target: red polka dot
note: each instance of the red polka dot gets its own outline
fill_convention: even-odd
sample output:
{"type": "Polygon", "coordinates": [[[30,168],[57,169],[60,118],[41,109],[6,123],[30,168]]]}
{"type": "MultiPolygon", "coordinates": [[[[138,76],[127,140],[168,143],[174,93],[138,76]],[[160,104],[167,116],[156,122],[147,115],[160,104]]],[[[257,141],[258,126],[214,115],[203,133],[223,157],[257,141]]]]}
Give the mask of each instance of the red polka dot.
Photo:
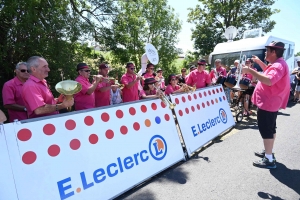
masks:
{"type": "Polygon", "coordinates": [[[207,94],[206,91],[204,91],[204,95],[206,98],[207,94]]]}
{"type": "Polygon", "coordinates": [[[109,121],[110,117],[108,113],[102,113],[101,116],[102,121],[107,122],[109,121]]]}
{"type": "Polygon", "coordinates": [[[210,106],[210,104],[208,100],[207,102],[207,106],[210,106]]]}
{"type": "Polygon", "coordinates": [[[20,141],[27,141],[31,138],[32,134],[30,130],[25,128],[20,130],[19,129],[17,136],[20,141]]]}
{"type": "Polygon", "coordinates": [[[170,116],[167,114],[165,114],[164,117],[166,121],[169,121],[170,120],[170,116]]]}
{"type": "Polygon", "coordinates": [[[127,134],[128,132],[128,128],[125,126],[121,126],[120,131],[123,135],[127,134]]]}
{"type": "Polygon", "coordinates": [[[191,107],[192,112],[196,111],[195,110],[194,106],[191,106],[191,107]]]}
{"type": "Polygon", "coordinates": [[[215,94],[215,90],[214,89],[212,90],[213,94],[215,94]]]}
{"type": "Polygon", "coordinates": [[[56,129],[54,125],[52,124],[47,124],[43,127],[43,131],[46,135],[50,135],[54,134],[54,133],[56,129]]]}
{"type": "Polygon", "coordinates": [[[199,91],[199,97],[202,98],[202,95],[199,91]]]}
{"type": "Polygon", "coordinates": [[[48,154],[53,157],[57,156],[60,152],[60,147],[58,145],[54,144],[55,145],[51,145],[48,149],[48,154]]]}
{"type": "Polygon", "coordinates": [[[133,125],[134,130],[138,131],[140,128],[140,126],[138,122],[135,122],[133,125]]]}
{"type": "Polygon", "coordinates": [[[95,134],[91,134],[89,137],[89,142],[92,144],[96,144],[98,141],[98,136],[95,134]]]}
{"type": "Polygon", "coordinates": [[[224,91],[222,90],[224,89],[220,88],[220,92],[224,91]]]}
{"type": "Polygon", "coordinates": [[[89,126],[93,125],[94,121],[93,117],[89,116],[86,116],[84,120],[84,123],[88,126],[89,126]]]}
{"type": "Polygon", "coordinates": [[[178,110],[180,111],[178,112],[180,116],[183,116],[183,114],[182,110],[178,110]]]}
{"type": "Polygon", "coordinates": [[[135,115],[136,113],[136,112],[135,108],[131,107],[130,106],[129,112],[131,115],[135,115]]]}
{"type": "Polygon", "coordinates": [[[119,119],[123,118],[124,115],[122,110],[118,110],[116,111],[116,115],[119,119]]]}
{"type": "Polygon", "coordinates": [[[192,98],[189,94],[188,96],[188,100],[191,101],[192,99],[192,98]]]}
{"type": "Polygon", "coordinates": [[[200,110],[200,108],[201,108],[199,104],[197,104],[197,109],[200,110]]]}
{"type": "Polygon", "coordinates": [[[183,97],[182,95],[182,100],[185,104],[186,100],[184,96],[183,97]]]}
{"type": "Polygon", "coordinates": [[[211,95],[211,91],[209,90],[208,89],[208,94],[211,95]]]}
{"type": "Polygon", "coordinates": [[[185,108],[185,111],[188,115],[189,113],[189,109],[187,108],[185,108]]]}
{"type": "Polygon", "coordinates": [[[178,106],[179,102],[179,99],[177,98],[175,98],[175,102],[178,106]]]}
{"type": "Polygon", "coordinates": [[[195,94],[193,94],[195,100],[196,98],[197,100],[197,95],[195,94]]]}
{"type": "Polygon", "coordinates": [[[109,129],[110,130],[107,130],[105,134],[108,139],[112,139],[114,136],[114,132],[113,131],[109,129]]]}
{"type": "Polygon", "coordinates": [[[202,103],[202,107],[205,108],[205,103],[202,103]]]}
{"type": "Polygon", "coordinates": [[[154,111],[155,109],[156,111],[157,107],[156,103],[152,103],[151,106],[154,111]]]}
{"type": "Polygon", "coordinates": [[[161,104],[162,108],[165,108],[166,106],[162,101],[161,104]]]}
{"type": "Polygon", "coordinates": [[[141,111],[144,113],[148,112],[147,111],[147,107],[144,105],[141,106],[141,111]]]}
{"type": "Polygon", "coordinates": [[[225,98],[227,97],[223,96],[223,100],[227,99],[225,98]]]}
{"type": "Polygon", "coordinates": [[[214,105],[214,100],[211,100],[211,104],[214,105]]]}
{"type": "Polygon", "coordinates": [[[219,91],[220,90],[216,89],[216,92],[219,93],[219,91]]]}
{"type": "Polygon", "coordinates": [[[36,152],[31,151],[27,151],[29,152],[24,153],[22,157],[22,159],[23,163],[28,164],[28,165],[34,163],[36,161],[37,157],[38,156],[34,153],[36,152]]]}
{"type": "Polygon", "coordinates": [[[74,130],[76,126],[76,122],[73,120],[67,120],[65,123],[65,127],[69,130],[74,130]]]}
{"type": "Polygon", "coordinates": [[[70,144],[70,148],[73,150],[75,150],[79,149],[81,144],[79,140],[78,139],[75,139],[71,140],[70,144]]]}

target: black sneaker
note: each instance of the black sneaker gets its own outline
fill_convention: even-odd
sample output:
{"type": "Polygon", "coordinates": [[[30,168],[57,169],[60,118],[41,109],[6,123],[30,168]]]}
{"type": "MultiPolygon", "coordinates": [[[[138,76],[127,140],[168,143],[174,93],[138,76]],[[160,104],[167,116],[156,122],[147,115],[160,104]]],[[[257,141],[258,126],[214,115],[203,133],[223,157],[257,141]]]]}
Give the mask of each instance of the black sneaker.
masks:
{"type": "Polygon", "coordinates": [[[271,163],[268,159],[269,158],[264,157],[262,160],[256,161],[253,162],[253,165],[260,168],[276,169],[276,164],[274,159],[271,163]]]}
{"type": "MultiPolygon", "coordinates": [[[[254,152],[255,155],[261,158],[264,158],[265,156],[265,150],[260,151],[262,152],[254,152]]],[[[272,153],[273,157],[273,160],[277,161],[276,160],[274,153],[272,153]]]]}

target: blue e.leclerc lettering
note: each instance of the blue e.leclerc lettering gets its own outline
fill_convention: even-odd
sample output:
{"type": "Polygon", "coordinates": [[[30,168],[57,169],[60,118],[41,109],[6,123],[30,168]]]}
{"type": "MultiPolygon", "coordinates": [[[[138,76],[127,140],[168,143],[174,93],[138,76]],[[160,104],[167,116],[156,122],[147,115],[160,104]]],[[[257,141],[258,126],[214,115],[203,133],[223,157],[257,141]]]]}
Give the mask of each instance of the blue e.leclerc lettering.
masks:
{"type": "Polygon", "coordinates": [[[221,108],[219,111],[219,116],[216,117],[211,119],[207,119],[205,122],[197,124],[191,127],[191,130],[194,137],[195,137],[200,134],[212,128],[222,122],[223,124],[227,123],[227,116],[225,110],[221,108]]]}
{"type": "MultiPolygon", "coordinates": [[[[92,177],[90,176],[86,176],[86,172],[80,172],[80,177],[83,190],[84,190],[88,189],[92,187],[96,184],[98,184],[106,180],[107,177],[113,177],[119,174],[119,173],[123,173],[125,169],[128,170],[132,169],[133,167],[138,165],[149,160],[148,152],[147,150],[143,150],[131,156],[126,157],[122,160],[119,156],[116,160],[116,162],[108,164],[106,168],[101,168],[97,169],[93,172],[92,177]],[[92,178],[93,180],[90,179],[92,178]]],[[[75,194],[73,190],[72,189],[71,181],[71,177],[69,177],[64,179],[57,182],[60,198],[62,200],[66,199],[74,195],[75,194]]],[[[157,151],[158,154],[162,153],[157,151]]]]}

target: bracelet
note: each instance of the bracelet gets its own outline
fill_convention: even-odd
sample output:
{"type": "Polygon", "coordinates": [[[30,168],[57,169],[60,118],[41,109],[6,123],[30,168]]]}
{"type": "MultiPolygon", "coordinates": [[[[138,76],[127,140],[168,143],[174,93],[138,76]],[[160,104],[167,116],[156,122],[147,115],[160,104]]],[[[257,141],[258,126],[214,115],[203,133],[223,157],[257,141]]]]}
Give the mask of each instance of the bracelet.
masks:
{"type": "Polygon", "coordinates": [[[58,111],[58,105],[56,104],[55,110],[58,111]]]}

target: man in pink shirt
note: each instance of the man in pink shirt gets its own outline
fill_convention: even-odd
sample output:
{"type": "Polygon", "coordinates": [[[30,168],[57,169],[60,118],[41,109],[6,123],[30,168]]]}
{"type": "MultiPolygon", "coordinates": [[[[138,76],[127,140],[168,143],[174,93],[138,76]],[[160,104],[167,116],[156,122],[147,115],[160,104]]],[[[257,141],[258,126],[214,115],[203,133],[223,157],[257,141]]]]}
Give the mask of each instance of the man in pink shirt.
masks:
{"type": "Polygon", "coordinates": [[[25,104],[22,97],[22,89],[23,85],[29,77],[30,75],[28,72],[27,67],[25,62],[21,62],[16,65],[16,69],[15,70],[16,76],[12,79],[6,82],[3,87],[2,92],[3,96],[3,103],[5,108],[8,109],[9,121],[12,122],[16,119],[19,120],[23,120],[28,118],[27,115],[27,110],[25,106],[25,104]]]}
{"type": "Polygon", "coordinates": [[[188,77],[186,79],[186,84],[193,87],[195,84],[197,89],[199,88],[203,88],[207,86],[211,86],[211,80],[209,75],[207,71],[204,70],[206,65],[206,61],[203,59],[202,59],[198,61],[198,68],[189,73],[188,77]]]}
{"type": "MultiPolygon", "coordinates": [[[[109,81],[108,80],[107,81],[103,81],[98,84],[96,89],[95,92],[95,106],[97,107],[106,106],[110,105],[110,90],[112,89],[112,85],[114,85],[114,81],[109,81]]],[[[99,74],[103,76],[105,78],[109,78],[108,77],[109,67],[106,63],[101,63],[99,66],[99,74]]]]}
{"type": "Polygon", "coordinates": [[[135,68],[135,67],[134,63],[130,62],[129,61],[126,65],[127,70],[126,74],[123,75],[121,79],[121,83],[124,84],[124,87],[122,91],[123,95],[123,102],[129,102],[139,100],[138,87],[138,80],[139,82],[142,78],[142,76],[136,76],[134,72],[135,68]]]}
{"type": "Polygon", "coordinates": [[[82,110],[86,109],[95,108],[95,96],[94,91],[96,90],[98,83],[102,80],[102,76],[101,75],[97,75],[93,78],[95,79],[92,85],[89,81],[90,73],[91,71],[89,67],[86,63],[79,63],[77,66],[78,77],[74,80],[78,82],[82,85],[82,90],[78,93],[74,95],[75,106],[75,110],[82,110]]]}
{"type": "Polygon", "coordinates": [[[221,61],[220,59],[216,59],[215,62],[215,69],[211,70],[210,74],[209,74],[212,81],[215,82],[216,82],[216,81],[219,76],[224,76],[224,78],[227,74],[226,70],[223,66],[222,68],[221,61]]]}
{"type": "Polygon", "coordinates": [[[260,81],[257,84],[252,97],[252,101],[258,108],[257,115],[258,127],[263,140],[265,150],[261,152],[255,152],[255,155],[264,159],[257,161],[253,162],[253,165],[259,167],[272,169],[276,168],[275,158],[273,153],[273,148],[276,135],[276,124],[277,114],[279,109],[285,109],[287,105],[288,100],[290,91],[290,82],[289,71],[288,66],[282,57],[284,52],[284,43],[280,42],[272,42],[266,47],[265,60],[271,64],[267,66],[257,57],[253,55],[252,60],[258,64],[263,69],[264,73],[262,74],[248,67],[243,67],[243,73],[250,73],[260,81]]]}
{"type": "Polygon", "coordinates": [[[58,103],[57,99],[54,99],[53,95],[48,86],[47,82],[44,78],[48,77],[48,73],[50,70],[47,62],[44,58],[37,56],[33,56],[28,59],[27,64],[27,69],[30,70],[31,74],[27,81],[24,84],[22,90],[22,97],[24,101],[28,114],[29,118],[32,118],[44,116],[58,114],[58,110],[65,109],[63,108],[71,107],[74,103],[74,99],[68,100],[64,99],[62,103],[58,103]]]}

